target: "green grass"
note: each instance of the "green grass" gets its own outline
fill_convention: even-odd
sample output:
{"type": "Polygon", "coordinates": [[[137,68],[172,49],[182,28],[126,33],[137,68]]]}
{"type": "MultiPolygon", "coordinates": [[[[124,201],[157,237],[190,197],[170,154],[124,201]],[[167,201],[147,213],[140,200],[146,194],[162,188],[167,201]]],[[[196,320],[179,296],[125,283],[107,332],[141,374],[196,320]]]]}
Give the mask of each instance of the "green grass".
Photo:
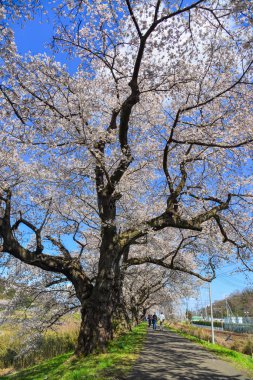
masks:
{"type": "Polygon", "coordinates": [[[253,359],[248,355],[243,354],[224,347],[217,344],[213,344],[204,340],[198,338],[182,331],[174,328],[170,326],[166,326],[169,330],[178,334],[202,346],[208,350],[214,353],[221,358],[229,361],[235,364],[237,368],[246,371],[253,380],[253,359]]]}
{"type": "Polygon", "coordinates": [[[109,344],[108,352],[103,354],[90,355],[82,359],[77,358],[73,356],[73,353],[69,353],[55,357],[40,364],[24,370],[8,375],[0,377],[0,379],[7,380],[79,380],[83,379],[88,380],[103,380],[114,379],[123,375],[127,374],[133,364],[137,358],[144,341],[147,331],[146,323],[133,328],[133,331],[123,335],[109,344]]]}

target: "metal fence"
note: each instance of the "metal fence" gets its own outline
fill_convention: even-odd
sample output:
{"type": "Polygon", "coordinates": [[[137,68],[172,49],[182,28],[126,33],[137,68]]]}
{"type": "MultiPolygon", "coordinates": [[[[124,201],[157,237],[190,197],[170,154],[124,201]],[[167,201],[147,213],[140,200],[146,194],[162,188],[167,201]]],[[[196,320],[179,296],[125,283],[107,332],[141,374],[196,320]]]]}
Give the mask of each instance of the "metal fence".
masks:
{"type": "Polygon", "coordinates": [[[253,333],[253,324],[244,324],[228,323],[224,323],[223,328],[224,330],[229,331],[241,333],[253,333]]]}

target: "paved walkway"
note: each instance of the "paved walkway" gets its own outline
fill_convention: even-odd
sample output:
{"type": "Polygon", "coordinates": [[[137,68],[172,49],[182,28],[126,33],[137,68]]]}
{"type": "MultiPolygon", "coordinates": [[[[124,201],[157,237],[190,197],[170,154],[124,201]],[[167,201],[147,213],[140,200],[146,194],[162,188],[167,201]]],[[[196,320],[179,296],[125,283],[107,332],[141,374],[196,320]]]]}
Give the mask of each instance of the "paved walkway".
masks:
{"type": "Polygon", "coordinates": [[[249,380],[246,376],[242,374],[228,363],[217,358],[212,354],[195,344],[176,334],[166,331],[150,330],[148,334],[147,340],[139,359],[135,365],[127,380],[149,380],[153,379],[162,380],[172,379],[177,380],[194,380],[198,379],[209,380],[249,380]]]}

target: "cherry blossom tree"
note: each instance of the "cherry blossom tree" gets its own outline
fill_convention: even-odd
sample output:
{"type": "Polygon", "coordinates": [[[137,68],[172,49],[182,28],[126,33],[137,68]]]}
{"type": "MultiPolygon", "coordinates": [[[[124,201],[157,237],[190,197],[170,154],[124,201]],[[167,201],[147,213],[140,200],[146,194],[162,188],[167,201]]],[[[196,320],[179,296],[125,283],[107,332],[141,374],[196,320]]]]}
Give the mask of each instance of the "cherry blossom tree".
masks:
{"type": "Polygon", "coordinates": [[[197,285],[197,281],[193,281],[193,278],[181,272],[163,270],[158,266],[149,267],[149,263],[143,266],[131,266],[125,275],[125,280],[123,292],[124,296],[124,305],[126,314],[126,320],[131,321],[131,320],[138,324],[142,320],[154,309],[166,310],[175,311],[177,307],[181,304],[182,299],[196,295],[197,285]]]}
{"type": "Polygon", "coordinates": [[[57,21],[52,46],[55,50],[63,49],[81,61],[76,75],[69,74],[66,67],[45,54],[20,56],[17,51],[13,34],[7,34],[10,41],[1,52],[1,60],[4,64],[0,88],[1,114],[1,210],[0,233],[2,241],[1,251],[25,263],[62,276],[72,283],[81,306],[82,320],[76,353],[85,354],[104,348],[113,335],[113,317],[122,303],[125,273],[132,266],[149,264],[178,272],[183,272],[208,281],[215,277],[215,266],[225,259],[239,260],[251,271],[252,209],[252,50],[253,44],[252,17],[253,5],[240,0],[163,1],[159,0],[137,1],[130,0],[78,1],[62,1],[56,8],[57,21]]]}

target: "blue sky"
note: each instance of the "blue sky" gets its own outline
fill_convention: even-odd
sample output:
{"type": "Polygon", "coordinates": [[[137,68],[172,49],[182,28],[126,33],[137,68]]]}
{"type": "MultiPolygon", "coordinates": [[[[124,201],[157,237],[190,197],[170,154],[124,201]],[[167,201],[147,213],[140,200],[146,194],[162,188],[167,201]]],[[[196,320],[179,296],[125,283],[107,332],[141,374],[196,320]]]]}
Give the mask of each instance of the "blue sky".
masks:
{"type": "Polygon", "coordinates": [[[18,19],[10,23],[15,35],[15,39],[19,54],[24,54],[29,52],[29,51],[33,54],[43,53],[46,52],[49,56],[54,55],[57,61],[66,64],[68,71],[72,74],[76,72],[78,67],[79,61],[78,59],[74,59],[64,52],[60,52],[56,54],[53,53],[49,46],[52,41],[53,29],[53,19],[49,11],[46,15],[41,12],[39,14],[35,15],[34,20],[27,21],[26,23],[21,23],[18,19]]]}
{"type": "MultiPolygon", "coordinates": [[[[47,16],[41,13],[36,15],[34,20],[28,21],[23,25],[17,21],[11,24],[15,34],[15,38],[19,53],[24,54],[29,51],[33,54],[41,53],[45,52],[50,55],[54,55],[47,46],[51,41],[53,29],[53,21],[50,17],[50,12],[47,16]]],[[[233,292],[240,290],[253,285],[253,274],[248,274],[248,277],[241,273],[234,273],[234,267],[230,265],[225,267],[217,272],[217,278],[213,281],[212,286],[213,300],[222,299],[233,292]]],[[[192,299],[187,300],[189,308],[193,308],[199,305],[204,306],[208,304],[209,300],[207,285],[205,283],[201,289],[198,300],[192,299]]],[[[77,59],[73,60],[65,53],[61,52],[56,54],[56,60],[66,64],[69,72],[73,74],[77,69],[79,63],[77,59]]]]}
{"type": "MultiPolygon", "coordinates": [[[[239,273],[235,271],[235,267],[231,264],[225,266],[217,271],[217,277],[212,282],[212,301],[220,300],[225,298],[234,292],[241,291],[246,288],[253,286],[253,273],[239,273]]],[[[209,305],[209,287],[207,283],[203,283],[203,284],[200,288],[199,294],[196,298],[192,298],[185,300],[184,305],[185,308],[196,309],[204,307],[209,305]]]]}

